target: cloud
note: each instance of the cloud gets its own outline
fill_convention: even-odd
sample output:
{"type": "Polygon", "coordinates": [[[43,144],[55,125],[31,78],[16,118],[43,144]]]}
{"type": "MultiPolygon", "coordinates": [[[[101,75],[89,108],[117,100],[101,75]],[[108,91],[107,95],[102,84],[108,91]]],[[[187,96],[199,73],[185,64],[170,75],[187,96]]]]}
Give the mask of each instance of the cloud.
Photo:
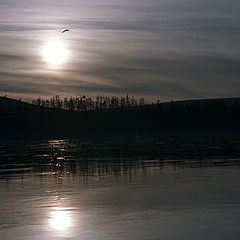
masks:
{"type": "Polygon", "coordinates": [[[240,91],[236,87],[240,74],[239,66],[240,60],[239,50],[240,24],[240,17],[238,11],[239,3],[233,0],[227,2],[220,0],[216,3],[207,0],[195,1],[186,0],[156,1],[131,0],[115,1],[111,0],[103,1],[92,0],[86,1],[62,1],[50,0],[36,1],[24,0],[20,2],[2,0],[0,4],[0,12],[2,20],[0,24],[0,92],[16,95],[53,95],[60,92],[64,95],[75,94],[82,91],[86,94],[95,94],[99,92],[104,94],[127,93],[144,96],[150,99],[161,97],[167,99],[233,96],[239,95],[240,91]],[[44,63],[41,54],[41,49],[46,42],[53,38],[63,40],[71,54],[68,63],[61,68],[54,69],[44,63]],[[63,36],[60,30],[66,27],[72,31],[63,36]]]}

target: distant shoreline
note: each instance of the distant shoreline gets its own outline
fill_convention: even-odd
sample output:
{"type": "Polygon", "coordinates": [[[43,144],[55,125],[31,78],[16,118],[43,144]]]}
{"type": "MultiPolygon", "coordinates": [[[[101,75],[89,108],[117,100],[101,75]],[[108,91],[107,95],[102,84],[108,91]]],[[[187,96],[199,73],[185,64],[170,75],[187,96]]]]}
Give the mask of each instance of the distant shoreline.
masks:
{"type": "Polygon", "coordinates": [[[77,111],[61,110],[42,107],[26,103],[18,100],[0,97],[0,124],[1,138],[42,137],[76,137],[93,136],[121,136],[147,135],[166,136],[170,135],[174,136],[209,135],[213,135],[240,136],[240,98],[207,99],[201,100],[189,100],[146,105],[134,107],[130,107],[89,111],[77,111]]]}

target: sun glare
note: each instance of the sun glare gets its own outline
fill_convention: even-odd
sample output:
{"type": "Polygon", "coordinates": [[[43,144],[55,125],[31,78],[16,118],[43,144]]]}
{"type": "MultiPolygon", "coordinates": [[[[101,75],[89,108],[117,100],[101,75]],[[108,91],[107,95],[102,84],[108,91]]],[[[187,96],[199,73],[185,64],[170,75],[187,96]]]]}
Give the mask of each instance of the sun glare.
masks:
{"type": "Polygon", "coordinates": [[[44,47],[43,52],[43,56],[45,60],[46,61],[51,64],[54,65],[59,65],[65,62],[67,58],[67,52],[64,46],[59,42],[50,42],[44,47]]]}
{"type": "Polygon", "coordinates": [[[53,229],[58,230],[63,230],[71,226],[71,222],[70,217],[68,212],[62,209],[57,209],[51,213],[50,224],[53,229]]]}

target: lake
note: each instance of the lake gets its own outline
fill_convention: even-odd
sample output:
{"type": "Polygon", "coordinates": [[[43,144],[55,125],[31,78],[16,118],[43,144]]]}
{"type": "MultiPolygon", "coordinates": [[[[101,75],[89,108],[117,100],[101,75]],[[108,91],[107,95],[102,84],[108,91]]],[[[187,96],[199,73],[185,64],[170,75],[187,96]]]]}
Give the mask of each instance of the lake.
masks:
{"type": "Polygon", "coordinates": [[[136,136],[132,139],[99,140],[87,140],[73,139],[0,141],[0,240],[9,240],[76,239],[80,240],[91,239],[105,240],[112,239],[139,240],[162,239],[166,240],[175,239],[214,240],[239,239],[240,233],[240,140],[231,138],[218,138],[152,139],[136,136]]]}

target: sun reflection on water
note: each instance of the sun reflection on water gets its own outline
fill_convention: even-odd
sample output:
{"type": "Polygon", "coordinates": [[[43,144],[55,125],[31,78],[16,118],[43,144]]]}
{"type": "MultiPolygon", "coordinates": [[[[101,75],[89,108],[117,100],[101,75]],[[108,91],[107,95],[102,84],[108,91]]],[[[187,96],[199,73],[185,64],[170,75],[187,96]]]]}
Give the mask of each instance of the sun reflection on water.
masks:
{"type": "Polygon", "coordinates": [[[69,212],[65,209],[58,207],[60,208],[56,208],[51,212],[50,223],[51,228],[58,231],[62,231],[67,229],[68,228],[72,226],[72,223],[71,218],[69,212]]]}

